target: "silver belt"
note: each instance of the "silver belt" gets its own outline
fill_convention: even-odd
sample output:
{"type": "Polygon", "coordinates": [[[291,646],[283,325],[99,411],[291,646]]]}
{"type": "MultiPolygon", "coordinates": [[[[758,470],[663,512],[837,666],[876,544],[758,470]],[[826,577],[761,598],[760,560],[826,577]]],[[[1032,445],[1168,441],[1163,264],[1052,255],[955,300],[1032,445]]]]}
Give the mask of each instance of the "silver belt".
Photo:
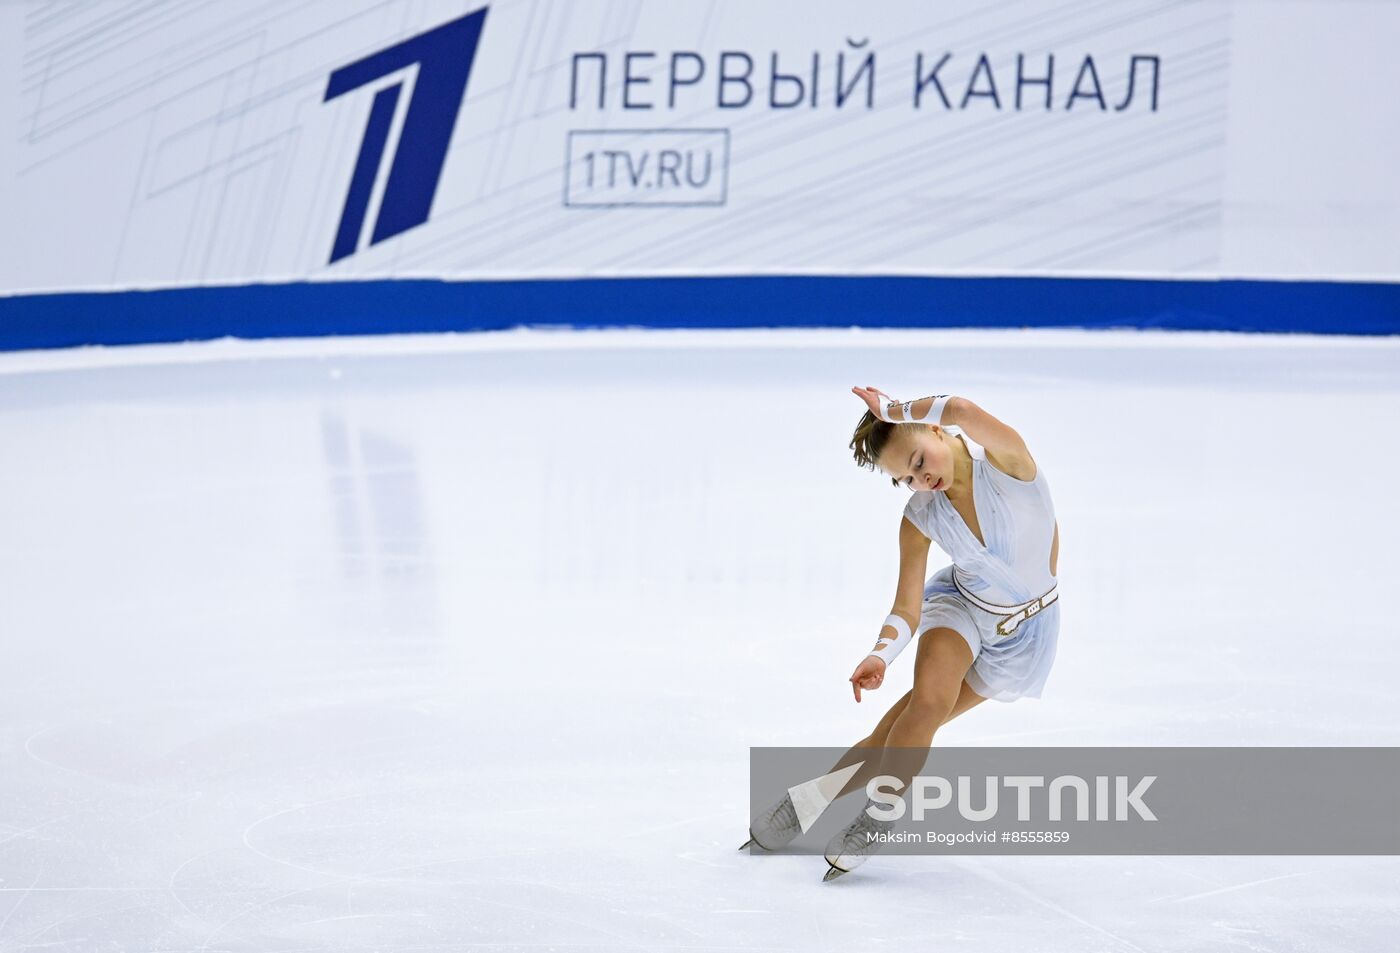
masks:
{"type": "Polygon", "coordinates": [[[1004,616],[998,623],[996,627],[997,632],[1003,636],[1009,636],[1025,621],[1032,617],[1056,601],[1058,597],[1058,584],[1054,586],[1040,597],[1015,606],[1002,606],[986,602],[964,588],[953,572],[953,581],[960,594],[975,606],[989,613],[1004,616]]]}

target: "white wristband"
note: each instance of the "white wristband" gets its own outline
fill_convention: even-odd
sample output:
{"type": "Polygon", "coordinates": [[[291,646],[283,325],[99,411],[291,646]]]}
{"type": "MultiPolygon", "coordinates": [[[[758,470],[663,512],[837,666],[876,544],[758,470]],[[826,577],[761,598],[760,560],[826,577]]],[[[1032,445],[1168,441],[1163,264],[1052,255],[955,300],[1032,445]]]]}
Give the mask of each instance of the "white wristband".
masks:
{"type": "MultiPolygon", "coordinates": [[[[892,400],[888,403],[882,402],[879,405],[879,410],[878,417],[883,421],[891,423],[899,423],[904,422],[891,416],[891,408],[900,404],[898,400],[892,400]]],[[[904,412],[907,417],[908,411],[907,406],[904,412]]]]}
{"type": "Polygon", "coordinates": [[[912,632],[907,621],[898,615],[890,614],[884,622],[884,627],[893,628],[897,635],[892,639],[882,637],[877,643],[874,649],[868,654],[883,660],[887,667],[892,664],[896,657],[913,641],[912,632]]]}
{"type": "Polygon", "coordinates": [[[892,401],[888,404],[881,404],[880,419],[892,423],[912,423],[941,424],[945,407],[951,399],[951,395],[938,395],[933,398],[933,402],[927,415],[916,420],[913,416],[913,401],[904,402],[892,401]],[[895,406],[900,406],[902,410],[902,417],[898,420],[891,415],[891,409],[895,406]]]}

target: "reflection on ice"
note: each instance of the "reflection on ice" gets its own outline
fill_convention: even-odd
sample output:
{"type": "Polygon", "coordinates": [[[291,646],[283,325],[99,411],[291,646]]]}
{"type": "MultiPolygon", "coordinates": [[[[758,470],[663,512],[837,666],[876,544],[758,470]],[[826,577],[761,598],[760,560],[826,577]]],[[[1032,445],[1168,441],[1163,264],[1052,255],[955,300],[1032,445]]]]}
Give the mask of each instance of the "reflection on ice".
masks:
{"type": "Polygon", "coordinates": [[[883,858],[821,891],[819,858],[751,858],[732,849],[745,833],[749,744],[850,744],[908,687],[908,665],[857,707],[844,680],[890,608],[901,494],[848,460],[857,382],[899,393],[962,392],[1017,425],[1053,478],[1062,533],[1063,636],[1043,701],[983,705],[941,733],[940,744],[1397,744],[1393,689],[1400,630],[1380,596],[1395,586],[1393,452],[1375,427],[1400,415],[1400,350],[1393,341],[1061,332],[739,332],[731,334],[550,334],[215,345],[0,356],[0,580],[0,949],[406,950],[415,948],[812,949],[957,938],[982,950],[1382,948],[1397,927],[1400,862],[1371,858],[883,858]]]}

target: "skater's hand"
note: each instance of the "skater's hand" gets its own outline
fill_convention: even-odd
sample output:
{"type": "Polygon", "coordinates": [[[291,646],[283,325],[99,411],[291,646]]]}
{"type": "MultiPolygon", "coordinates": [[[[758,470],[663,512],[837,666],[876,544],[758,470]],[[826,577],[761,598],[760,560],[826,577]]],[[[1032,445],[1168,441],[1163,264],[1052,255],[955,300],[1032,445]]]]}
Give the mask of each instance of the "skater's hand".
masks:
{"type": "Polygon", "coordinates": [[[872,691],[878,689],[882,684],[887,665],[883,659],[873,656],[867,656],[857,667],[850,678],[856,702],[861,702],[861,690],[872,691]]]}
{"type": "Polygon", "coordinates": [[[851,391],[861,398],[872,413],[878,419],[884,419],[882,408],[897,402],[893,397],[873,387],[853,387],[851,391]]]}

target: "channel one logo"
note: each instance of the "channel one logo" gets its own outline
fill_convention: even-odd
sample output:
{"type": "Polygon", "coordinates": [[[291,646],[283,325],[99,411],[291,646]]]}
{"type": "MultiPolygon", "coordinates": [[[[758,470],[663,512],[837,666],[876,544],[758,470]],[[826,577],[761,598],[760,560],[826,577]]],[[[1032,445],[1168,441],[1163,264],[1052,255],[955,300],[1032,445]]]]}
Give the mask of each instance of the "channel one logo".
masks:
{"type": "Polygon", "coordinates": [[[375,92],[328,262],[332,263],[355,253],[359,249],[364,222],[405,82],[412,75],[412,90],[368,245],[376,244],[425,222],[429,216],[455,123],[463,100],[488,9],[483,8],[340,67],[330,75],[323,103],[404,70],[404,78],[375,92]]]}

